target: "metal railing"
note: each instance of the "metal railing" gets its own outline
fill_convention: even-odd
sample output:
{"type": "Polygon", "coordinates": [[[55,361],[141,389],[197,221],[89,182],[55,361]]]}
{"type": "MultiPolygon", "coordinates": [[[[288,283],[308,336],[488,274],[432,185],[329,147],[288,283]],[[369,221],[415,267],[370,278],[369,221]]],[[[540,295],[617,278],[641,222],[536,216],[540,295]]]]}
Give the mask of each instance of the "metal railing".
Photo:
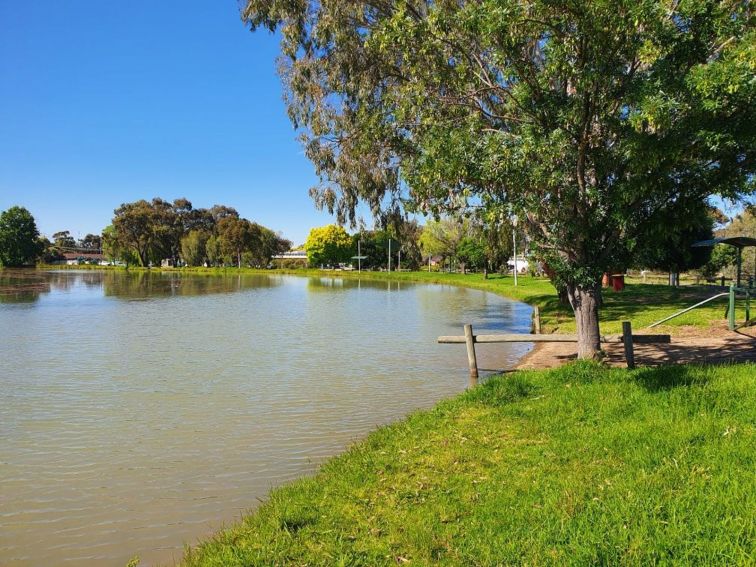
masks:
{"type": "Polygon", "coordinates": [[[727,292],[719,293],[691,306],[653,323],[645,328],[652,328],[710,302],[721,297],[728,297],[728,305],[726,315],[728,322],[728,327],[731,331],[744,326],[750,325],[750,301],[753,288],[739,288],[732,284],[727,292]],[[736,294],[745,294],[745,322],[740,325],[736,324],[735,309],[736,294]]]}
{"type": "Polygon", "coordinates": [[[686,308],[671,315],[665,318],[653,323],[645,328],[652,328],[672,319],[684,314],[713,300],[729,295],[729,292],[723,292],[725,293],[720,293],[704,300],[690,307],[686,308]]]}

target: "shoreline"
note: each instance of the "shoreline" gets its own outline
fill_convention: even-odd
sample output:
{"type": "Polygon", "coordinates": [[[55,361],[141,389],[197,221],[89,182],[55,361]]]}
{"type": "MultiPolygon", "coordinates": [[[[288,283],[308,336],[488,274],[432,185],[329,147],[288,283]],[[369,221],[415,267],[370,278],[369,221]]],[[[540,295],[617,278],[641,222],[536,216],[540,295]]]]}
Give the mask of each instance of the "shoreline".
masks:
{"type": "Polygon", "coordinates": [[[542,356],[544,343],[533,343],[533,347],[524,355],[518,360],[517,364],[506,372],[513,372],[528,369],[529,365],[539,360],[542,356]]]}
{"type": "Polygon", "coordinates": [[[691,365],[629,371],[583,362],[552,370],[522,372],[493,378],[480,386],[374,431],[319,467],[315,475],[276,488],[258,509],[187,549],[178,566],[236,566],[278,564],[325,564],[341,559],[350,564],[371,565],[422,564],[559,564],[573,562],[652,563],[660,557],[676,557],[686,563],[709,563],[725,556],[729,563],[742,564],[748,556],[749,494],[744,490],[752,471],[749,403],[742,396],[753,398],[753,374],[751,365],[711,366],[691,365]],[[669,521],[659,522],[659,510],[667,510],[669,521]],[[730,530],[720,529],[724,517],[730,530]],[[719,514],[711,515],[712,500],[719,514]]]}

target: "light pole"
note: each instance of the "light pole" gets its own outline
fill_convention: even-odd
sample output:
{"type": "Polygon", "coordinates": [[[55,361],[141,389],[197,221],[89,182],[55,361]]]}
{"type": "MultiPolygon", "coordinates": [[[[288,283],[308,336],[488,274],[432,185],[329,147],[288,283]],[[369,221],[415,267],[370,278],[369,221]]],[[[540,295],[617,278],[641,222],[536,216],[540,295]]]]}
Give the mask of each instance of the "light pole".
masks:
{"type": "Polygon", "coordinates": [[[357,259],[358,261],[358,273],[361,273],[361,260],[367,258],[367,256],[362,256],[361,253],[361,239],[358,239],[358,252],[357,256],[353,256],[352,259],[357,259]]]}
{"type": "Polygon", "coordinates": [[[517,275],[517,266],[518,262],[517,257],[516,236],[517,216],[513,214],[512,219],[512,223],[513,229],[512,233],[513,239],[514,264],[514,286],[518,286],[517,275]]]}
{"type": "MultiPolygon", "coordinates": [[[[392,248],[391,243],[392,245],[392,240],[393,239],[389,238],[388,243],[388,270],[390,273],[391,269],[391,256],[392,248]]],[[[400,249],[399,254],[401,254],[401,250],[400,249]]],[[[400,263],[400,258],[399,261],[400,263]]]]}

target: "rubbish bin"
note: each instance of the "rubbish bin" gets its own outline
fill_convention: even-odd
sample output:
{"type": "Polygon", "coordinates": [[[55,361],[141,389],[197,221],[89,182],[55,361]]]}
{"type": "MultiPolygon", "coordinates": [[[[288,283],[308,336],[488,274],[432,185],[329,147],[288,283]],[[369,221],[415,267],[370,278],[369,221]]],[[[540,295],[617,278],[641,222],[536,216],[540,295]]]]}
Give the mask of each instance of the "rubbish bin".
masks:
{"type": "Polygon", "coordinates": [[[624,279],[624,274],[619,274],[613,275],[611,277],[612,286],[614,291],[618,292],[623,290],[625,286],[624,279]]]}

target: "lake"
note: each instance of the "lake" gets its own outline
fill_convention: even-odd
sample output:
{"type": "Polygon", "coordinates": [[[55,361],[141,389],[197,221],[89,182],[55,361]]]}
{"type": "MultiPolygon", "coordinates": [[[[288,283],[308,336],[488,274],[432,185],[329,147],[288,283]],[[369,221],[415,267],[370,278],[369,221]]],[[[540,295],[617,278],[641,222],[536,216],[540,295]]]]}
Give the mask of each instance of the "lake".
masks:
{"type": "MultiPolygon", "coordinates": [[[[449,286],[349,279],[262,275],[205,275],[112,271],[0,271],[0,565],[123,565],[137,554],[145,564],[169,563],[181,557],[184,544],[193,544],[257,506],[274,486],[314,472],[320,463],[377,427],[463,391],[468,381],[465,345],[437,345],[438,335],[461,335],[463,323],[471,322],[477,332],[529,332],[531,307],[488,293],[449,286]]],[[[530,345],[500,345],[480,347],[478,356],[481,369],[499,370],[513,366],[530,345]]]]}

